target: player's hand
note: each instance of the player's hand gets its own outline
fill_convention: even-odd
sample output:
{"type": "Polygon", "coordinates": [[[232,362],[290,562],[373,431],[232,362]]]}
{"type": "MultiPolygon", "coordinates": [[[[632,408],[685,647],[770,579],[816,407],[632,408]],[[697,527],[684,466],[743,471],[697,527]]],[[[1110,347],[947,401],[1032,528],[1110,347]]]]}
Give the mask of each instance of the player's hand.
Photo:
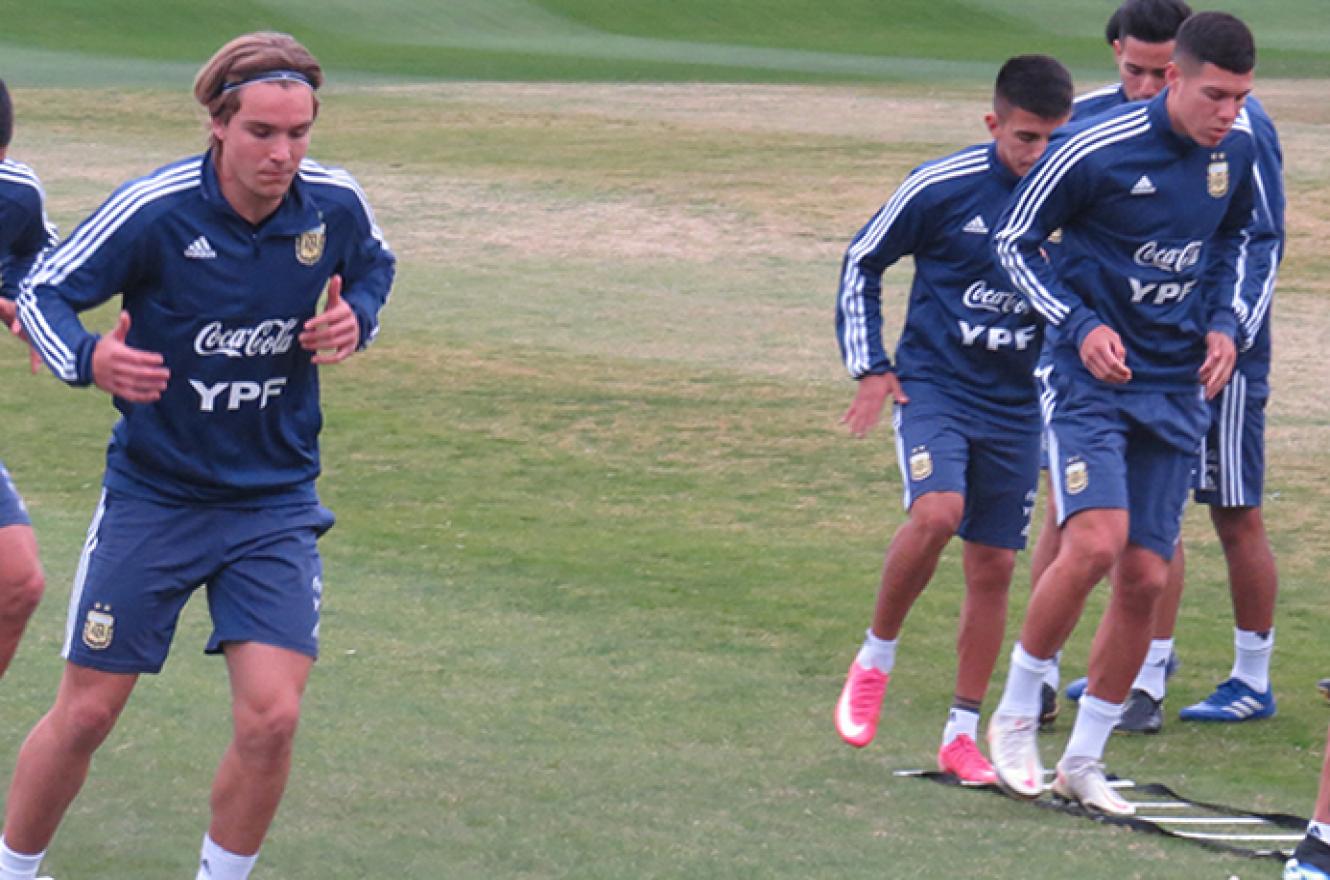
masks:
{"type": "Polygon", "coordinates": [[[1204,387],[1205,398],[1209,400],[1214,398],[1229,381],[1236,362],[1236,349],[1234,341],[1228,335],[1218,331],[1209,331],[1206,336],[1207,355],[1197,375],[1204,387]]]}
{"type": "Polygon", "coordinates": [[[1106,325],[1101,324],[1087,334],[1081,345],[1079,354],[1084,365],[1095,378],[1113,384],[1124,384],[1131,379],[1132,373],[1126,362],[1126,352],[1118,333],[1106,325]]]}
{"type": "Polygon", "coordinates": [[[131,323],[130,314],[122,310],[115,328],[97,342],[92,359],[93,380],[98,387],[114,396],[135,403],[152,403],[159,399],[166,388],[171,374],[161,354],[129,347],[125,342],[131,323]]]}
{"type": "Polygon", "coordinates": [[[849,408],[841,419],[841,423],[848,426],[851,434],[856,437],[863,437],[877,424],[887,397],[900,404],[908,403],[909,399],[903,390],[895,373],[890,372],[885,374],[864,376],[859,380],[856,395],[849,408]]]}
{"type": "Polygon", "coordinates": [[[359,323],[354,311],[341,298],[342,280],[341,275],[333,275],[329,280],[327,300],[324,311],[305,322],[304,328],[299,338],[302,348],[315,353],[311,360],[314,364],[328,364],[341,362],[353,354],[358,346],[360,335],[359,323]]]}

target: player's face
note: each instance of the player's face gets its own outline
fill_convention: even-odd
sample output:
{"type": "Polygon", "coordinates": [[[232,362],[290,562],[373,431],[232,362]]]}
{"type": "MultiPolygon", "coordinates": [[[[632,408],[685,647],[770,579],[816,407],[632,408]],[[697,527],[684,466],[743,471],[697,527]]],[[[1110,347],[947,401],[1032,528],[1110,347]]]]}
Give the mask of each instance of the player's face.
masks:
{"type": "Polygon", "coordinates": [[[1129,36],[1113,42],[1114,54],[1126,98],[1130,101],[1147,100],[1159,94],[1164,89],[1166,68],[1172,57],[1175,41],[1151,43],[1129,36]]]}
{"type": "Polygon", "coordinates": [[[306,153],[315,112],[313,91],[303,85],[272,82],[262,82],[246,86],[241,90],[239,110],[224,124],[213,119],[212,132],[221,144],[218,174],[223,194],[239,214],[254,223],[275,211],[285,196],[306,153]]]}
{"type": "Polygon", "coordinates": [[[1168,74],[1169,97],[1168,112],[1175,131],[1189,137],[1202,146],[1217,146],[1230,131],[1253,85],[1254,73],[1236,74],[1207,62],[1201,64],[1182,66],[1170,64],[1168,74]]]}
{"type": "Polygon", "coordinates": [[[1011,171],[1022,178],[1039,159],[1047,147],[1051,133],[1067,121],[1067,116],[1051,119],[1040,116],[1018,107],[1007,106],[1000,115],[996,112],[986,114],[985,121],[996,144],[996,150],[999,160],[1011,171]]]}

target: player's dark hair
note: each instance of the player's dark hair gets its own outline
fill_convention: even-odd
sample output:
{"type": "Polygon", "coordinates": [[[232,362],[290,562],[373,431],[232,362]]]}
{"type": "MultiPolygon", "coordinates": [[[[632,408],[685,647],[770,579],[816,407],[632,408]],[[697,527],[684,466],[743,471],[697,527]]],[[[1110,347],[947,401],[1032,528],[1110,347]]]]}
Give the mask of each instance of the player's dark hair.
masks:
{"type": "Polygon", "coordinates": [[[1249,28],[1237,17],[1227,13],[1209,11],[1195,14],[1188,18],[1178,30],[1175,57],[1181,65],[1190,62],[1197,65],[1209,63],[1231,73],[1246,74],[1255,69],[1256,51],[1254,38],[1249,28]]]}
{"type": "Polygon", "coordinates": [[[1127,0],[1110,16],[1105,31],[1106,40],[1110,46],[1116,41],[1130,37],[1146,43],[1162,43],[1174,40],[1181,25],[1193,12],[1184,0],[1127,0]]]}
{"type": "Polygon", "coordinates": [[[1045,119],[1057,119],[1068,115],[1071,111],[1074,89],[1070,73],[1060,62],[1050,56],[1033,54],[1013,57],[1007,60],[998,73],[994,93],[994,106],[999,115],[1008,107],[1017,107],[1045,119]]]}
{"type": "Polygon", "coordinates": [[[0,79],[0,149],[7,148],[11,142],[13,131],[13,110],[12,101],[7,87],[2,79],[0,79]]]}

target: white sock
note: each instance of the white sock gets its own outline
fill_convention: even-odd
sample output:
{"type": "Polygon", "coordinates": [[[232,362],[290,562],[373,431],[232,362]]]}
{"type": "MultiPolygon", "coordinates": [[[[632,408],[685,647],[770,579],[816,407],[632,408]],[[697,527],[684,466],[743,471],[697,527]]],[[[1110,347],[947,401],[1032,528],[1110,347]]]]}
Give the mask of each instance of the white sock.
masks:
{"type": "Polygon", "coordinates": [[[45,855],[45,851],[35,854],[24,854],[13,851],[0,836],[0,880],[35,880],[41,862],[45,855]]]}
{"type": "Polygon", "coordinates": [[[1062,653],[1060,649],[1054,656],[1048,669],[1045,673],[1043,682],[1056,691],[1060,688],[1060,661],[1062,653]]]}
{"type": "Polygon", "coordinates": [[[886,640],[876,637],[870,629],[866,634],[866,638],[856,658],[857,662],[865,668],[873,668],[884,673],[890,673],[894,668],[897,640],[886,640]]]}
{"type": "Polygon", "coordinates": [[[1166,692],[1166,669],[1168,661],[1174,649],[1174,640],[1169,638],[1152,640],[1145,660],[1132,686],[1133,689],[1139,689],[1144,691],[1157,701],[1162,700],[1166,692]]]}
{"type": "Polygon", "coordinates": [[[213,841],[209,835],[205,834],[200,857],[200,866],[196,880],[247,880],[258,858],[258,853],[248,856],[238,855],[225,850],[213,841]]]}
{"type": "Polygon", "coordinates": [[[1013,647],[1006,685],[995,714],[1032,719],[1038,718],[1041,708],[1041,687],[1049,665],[1054,662],[1053,658],[1041,659],[1029,655],[1019,642],[1013,647]]]}
{"type": "Polygon", "coordinates": [[[1269,688],[1269,665],[1274,643],[1274,629],[1260,633],[1235,628],[1235,659],[1231,677],[1241,680],[1258,693],[1265,693],[1269,688]]]}
{"type": "Polygon", "coordinates": [[[949,710],[948,720],[944,730],[942,745],[947,746],[959,735],[969,736],[973,740],[977,740],[979,713],[974,711],[954,707],[949,710]]]}
{"type": "Polygon", "coordinates": [[[1063,758],[1082,757],[1100,761],[1108,739],[1121,716],[1123,704],[1112,704],[1086,693],[1081,697],[1077,714],[1071,735],[1064,752],[1063,758]]]}

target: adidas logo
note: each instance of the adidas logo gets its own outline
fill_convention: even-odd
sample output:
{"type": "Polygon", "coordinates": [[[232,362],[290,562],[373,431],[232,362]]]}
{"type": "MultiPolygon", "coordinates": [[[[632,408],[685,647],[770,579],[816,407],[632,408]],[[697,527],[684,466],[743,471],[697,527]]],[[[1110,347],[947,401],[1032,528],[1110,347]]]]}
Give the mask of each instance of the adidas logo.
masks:
{"type": "Polygon", "coordinates": [[[975,215],[963,228],[963,232],[982,235],[986,235],[990,232],[981,215],[975,215]]]}
{"type": "Polygon", "coordinates": [[[1156,193],[1156,188],[1147,175],[1143,175],[1131,189],[1131,195],[1150,195],[1156,193]]]}
{"type": "Polygon", "coordinates": [[[217,255],[205,236],[199,236],[182,252],[186,258],[202,260],[215,259],[217,255]]]}

